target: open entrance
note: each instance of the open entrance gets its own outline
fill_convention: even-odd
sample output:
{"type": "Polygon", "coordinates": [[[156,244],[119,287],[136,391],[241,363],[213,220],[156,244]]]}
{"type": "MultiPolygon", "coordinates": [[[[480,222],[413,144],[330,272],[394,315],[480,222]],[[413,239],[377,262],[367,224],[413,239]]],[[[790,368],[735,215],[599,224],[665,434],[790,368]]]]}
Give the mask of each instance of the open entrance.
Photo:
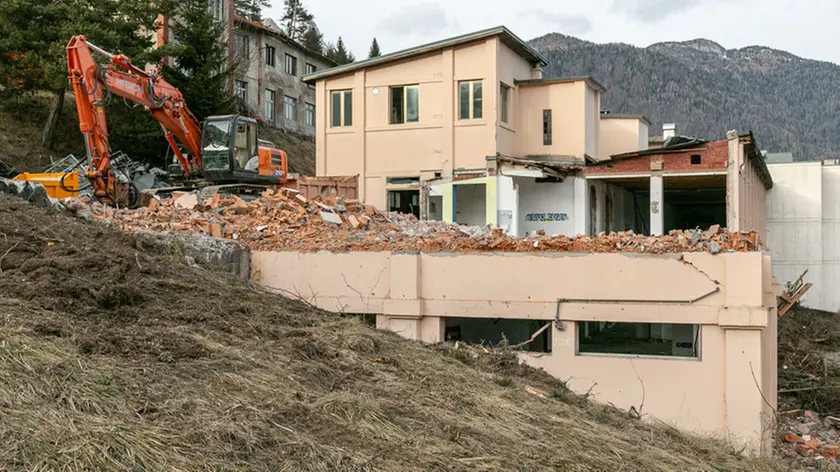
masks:
{"type": "Polygon", "coordinates": [[[726,226],[726,175],[712,175],[708,176],[672,177],[664,176],[664,228],[665,232],[675,229],[683,230],[697,228],[706,229],[713,225],[726,226]]]}
{"type": "Polygon", "coordinates": [[[420,217],[419,190],[392,190],[388,192],[388,207],[389,211],[409,214],[413,214],[418,218],[420,217]]]}
{"type": "Polygon", "coordinates": [[[463,184],[453,185],[453,189],[455,204],[454,221],[459,224],[465,225],[482,226],[486,224],[486,185],[482,183],[480,184],[463,184]]]}
{"type": "Polygon", "coordinates": [[[460,341],[475,344],[494,346],[501,345],[504,338],[509,346],[525,343],[520,348],[525,351],[550,353],[552,344],[551,335],[551,325],[546,329],[541,329],[551,321],[538,320],[502,319],[496,318],[446,318],[445,331],[445,337],[447,341],[460,341]],[[533,341],[526,343],[531,337],[539,332],[533,341]]]}

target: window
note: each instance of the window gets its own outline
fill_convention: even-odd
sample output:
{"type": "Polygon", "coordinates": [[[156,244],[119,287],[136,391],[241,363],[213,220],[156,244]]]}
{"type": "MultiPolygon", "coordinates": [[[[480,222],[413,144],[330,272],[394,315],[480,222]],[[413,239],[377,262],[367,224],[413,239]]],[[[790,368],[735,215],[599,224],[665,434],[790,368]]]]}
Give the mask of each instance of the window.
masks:
{"type": "Polygon", "coordinates": [[[316,66],[310,63],[306,63],[305,66],[305,72],[306,74],[310,74],[315,73],[317,69],[316,66]]]}
{"type": "Polygon", "coordinates": [[[248,96],[248,82],[240,80],[235,80],[235,96],[244,102],[247,102],[248,96]]]}
{"type": "Polygon", "coordinates": [[[305,103],[305,125],[315,127],[315,104],[305,103]]]}
{"type": "Polygon", "coordinates": [[[297,121],[297,99],[293,97],[285,96],[284,99],[284,116],[286,120],[297,121]]]}
{"type": "Polygon", "coordinates": [[[459,82],[459,118],[463,120],[472,119],[481,119],[483,115],[482,88],[482,80],[477,81],[459,82]]]}
{"type": "Polygon", "coordinates": [[[401,86],[399,87],[390,87],[390,94],[391,102],[390,121],[391,124],[399,124],[419,121],[419,86],[401,86]]]}
{"type": "Polygon", "coordinates": [[[215,20],[219,21],[224,19],[225,15],[225,11],[224,9],[226,2],[222,0],[209,0],[209,10],[215,20]]]}
{"type": "Polygon", "coordinates": [[[331,91],[331,127],[347,127],[352,126],[352,91],[347,90],[343,91],[331,91]]]}
{"type": "Polygon", "coordinates": [[[297,58],[291,55],[287,54],[285,56],[285,72],[291,75],[297,75],[296,66],[297,58]]]}
{"type": "Polygon", "coordinates": [[[543,110],[543,145],[552,145],[552,110],[543,110]]]}
{"type": "Polygon", "coordinates": [[[266,45],[265,50],[265,58],[266,64],[270,67],[275,67],[275,61],[276,49],[272,46],[266,45]]]}
{"type": "Polygon", "coordinates": [[[275,91],[267,89],[265,90],[264,105],[264,110],[265,118],[270,124],[274,124],[275,120],[275,91]]]}
{"type": "Polygon", "coordinates": [[[247,36],[239,35],[235,35],[235,54],[237,59],[248,60],[249,56],[249,41],[247,36]]]}
{"type": "Polygon", "coordinates": [[[578,355],[599,354],[696,358],[700,357],[700,339],[701,327],[695,324],[646,323],[590,321],[577,321],[578,355]]]}
{"type": "Polygon", "coordinates": [[[697,154],[690,156],[690,164],[693,165],[700,165],[701,163],[701,155],[697,154]]]}
{"type": "Polygon", "coordinates": [[[503,85],[501,87],[500,105],[501,109],[501,121],[504,123],[509,123],[509,103],[510,87],[503,85]]]}

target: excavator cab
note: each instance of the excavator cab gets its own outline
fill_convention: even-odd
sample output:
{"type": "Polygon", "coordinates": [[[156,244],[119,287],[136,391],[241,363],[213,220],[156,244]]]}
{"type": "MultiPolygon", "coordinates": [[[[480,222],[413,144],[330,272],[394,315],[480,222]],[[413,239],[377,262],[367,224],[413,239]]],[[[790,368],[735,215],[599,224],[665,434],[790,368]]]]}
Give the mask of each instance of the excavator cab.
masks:
{"type": "Polygon", "coordinates": [[[204,122],[201,145],[203,174],[206,179],[216,182],[237,182],[257,184],[282,184],[288,182],[286,154],[280,150],[259,146],[257,132],[257,123],[254,119],[238,115],[211,116],[204,122]]]}

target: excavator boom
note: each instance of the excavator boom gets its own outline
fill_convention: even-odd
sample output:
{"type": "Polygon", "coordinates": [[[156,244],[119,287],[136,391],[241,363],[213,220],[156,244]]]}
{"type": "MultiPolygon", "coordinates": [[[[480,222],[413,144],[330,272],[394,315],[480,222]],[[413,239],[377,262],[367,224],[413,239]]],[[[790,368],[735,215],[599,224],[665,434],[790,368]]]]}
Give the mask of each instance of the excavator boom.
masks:
{"type": "Polygon", "coordinates": [[[117,203],[125,198],[111,170],[111,150],[109,145],[107,123],[104,106],[110,96],[115,95],[142,106],[162,125],[165,137],[178,160],[183,172],[187,176],[201,172],[201,130],[199,122],[189,110],[180,91],[160,77],[157,71],[147,72],[135,66],[125,55],[109,53],[87,41],[83,35],[72,36],[66,48],[69,78],[74,92],[81,131],[83,135],[88,164],[84,175],[92,182],[95,197],[106,202],[117,203]],[[108,63],[98,64],[93,56],[94,52],[107,58],[108,63]],[[187,152],[181,151],[181,145],[187,152]]]}

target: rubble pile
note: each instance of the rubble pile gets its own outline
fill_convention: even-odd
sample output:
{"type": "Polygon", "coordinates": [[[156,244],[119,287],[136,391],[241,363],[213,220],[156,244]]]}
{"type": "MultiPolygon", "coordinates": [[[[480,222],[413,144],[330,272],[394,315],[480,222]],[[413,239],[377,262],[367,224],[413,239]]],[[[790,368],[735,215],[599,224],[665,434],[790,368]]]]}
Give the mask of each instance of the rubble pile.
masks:
{"type": "Polygon", "coordinates": [[[817,466],[821,468],[826,463],[836,464],[840,450],[840,418],[829,416],[822,418],[816,413],[812,411],[804,411],[801,416],[782,422],[780,429],[782,433],[780,451],[781,455],[786,456],[798,455],[805,462],[811,462],[810,466],[817,466]]]}
{"type": "Polygon", "coordinates": [[[237,240],[255,250],[334,251],[453,251],[474,252],[493,251],[516,252],[618,252],[651,253],[752,251],[760,248],[756,232],[744,233],[730,233],[715,225],[707,230],[672,231],[667,235],[655,237],[635,234],[631,231],[587,237],[548,236],[541,232],[522,238],[506,235],[503,229],[486,226],[464,226],[437,221],[420,221],[411,215],[379,211],[356,200],[325,198],[308,199],[293,190],[265,190],[259,198],[247,202],[236,196],[222,194],[203,199],[194,193],[178,194],[167,200],[151,199],[146,207],[133,210],[112,208],[78,199],[65,203],[69,208],[97,220],[107,222],[125,231],[161,231],[202,232],[215,237],[237,240]]]}

